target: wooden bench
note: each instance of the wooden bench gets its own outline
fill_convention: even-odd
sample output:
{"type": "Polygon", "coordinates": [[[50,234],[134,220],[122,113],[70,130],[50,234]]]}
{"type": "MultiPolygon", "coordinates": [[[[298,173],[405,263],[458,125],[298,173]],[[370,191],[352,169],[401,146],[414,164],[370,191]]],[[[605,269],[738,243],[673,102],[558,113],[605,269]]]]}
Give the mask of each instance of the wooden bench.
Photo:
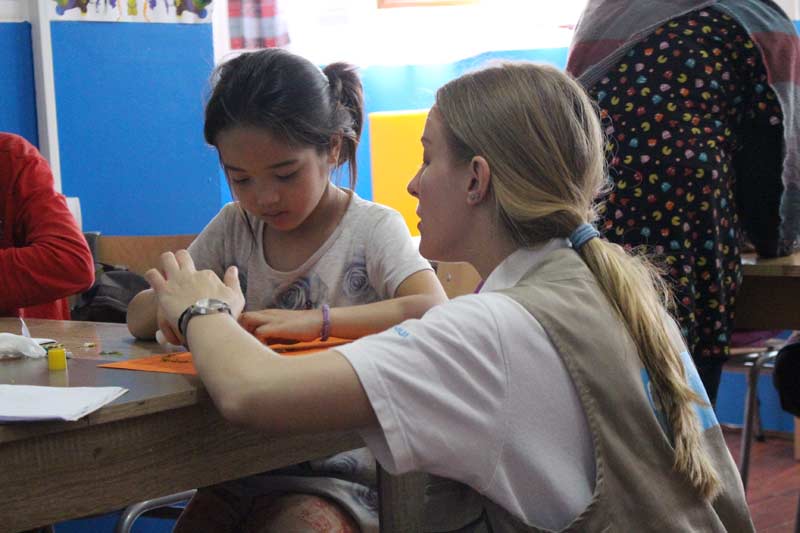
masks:
{"type": "Polygon", "coordinates": [[[155,236],[117,236],[101,234],[98,238],[96,246],[96,258],[100,262],[116,265],[126,265],[130,271],[142,274],[151,268],[160,266],[160,255],[166,251],[175,251],[187,248],[197,235],[192,234],[155,236]]]}

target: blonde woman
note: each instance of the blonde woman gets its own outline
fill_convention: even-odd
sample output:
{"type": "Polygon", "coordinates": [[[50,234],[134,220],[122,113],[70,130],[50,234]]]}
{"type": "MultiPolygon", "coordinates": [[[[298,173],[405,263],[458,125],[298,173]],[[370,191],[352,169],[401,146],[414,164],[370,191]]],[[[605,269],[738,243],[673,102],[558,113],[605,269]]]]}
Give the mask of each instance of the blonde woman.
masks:
{"type": "MultiPolygon", "coordinates": [[[[474,506],[431,513],[433,518],[449,517],[451,530],[484,522],[494,531],[753,531],[741,484],[680,333],[662,305],[658,275],[645,263],[597,236],[593,200],[605,183],[603,141],[595,108],[579,84],[553,68],[527,64],[502,64],[460,77],[440,89],[423,134],[424,162],[408,189],[419,201],[421,252],[430,259],[471,262],[486,281],[479,293],[458,298],[389,330],[318,355],[289,359],[278,356],[242,330],[235,320],[243,305],[235,267],[220,281],[213,273],[196,272],[187,252],[163,256],[166,279],[155,269],[147,273],[165,317],[186,336],[202,379],[223,415],[233,421],[283,434],[357,427],[380,463],[391,472],[424,471],[461,482],[475,491],[474,506]]],[[[261,524],[261,531],[279,530],[274,524],[261,524]]]]}

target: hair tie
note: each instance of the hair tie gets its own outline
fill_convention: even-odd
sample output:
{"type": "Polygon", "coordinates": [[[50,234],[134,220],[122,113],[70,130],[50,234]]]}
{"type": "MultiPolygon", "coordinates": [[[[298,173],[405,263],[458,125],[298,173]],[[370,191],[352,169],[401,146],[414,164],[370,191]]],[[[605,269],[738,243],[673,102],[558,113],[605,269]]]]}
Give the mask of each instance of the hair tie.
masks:
{"type": "Polygon", "coordinates": [[[592,224],[586,223],[582,223],[577,227],[569,237],[572,246],[577,252],[587,242],[592,239],[601,235],[592,224]]]}
{"type": "Polygon", "coordinates": [[[320,341],[326,341],[329,339],[330,333],[331,324],[330,319],[330,309],[328,304],[322,304],[321,308],[323,320],[320,336],[320,341]]]}

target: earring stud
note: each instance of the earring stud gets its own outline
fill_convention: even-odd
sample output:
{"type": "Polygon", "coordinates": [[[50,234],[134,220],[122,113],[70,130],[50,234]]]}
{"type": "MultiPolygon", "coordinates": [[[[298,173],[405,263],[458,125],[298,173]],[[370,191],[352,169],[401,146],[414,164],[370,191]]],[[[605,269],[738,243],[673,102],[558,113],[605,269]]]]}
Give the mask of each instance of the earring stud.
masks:
{"type": "Polygon", "coordinates": [[[471,201],[475,201],[479,200],[480,197],[478,193],[473,193],[475,192],[468,194],[468,199],[471,201]]]}

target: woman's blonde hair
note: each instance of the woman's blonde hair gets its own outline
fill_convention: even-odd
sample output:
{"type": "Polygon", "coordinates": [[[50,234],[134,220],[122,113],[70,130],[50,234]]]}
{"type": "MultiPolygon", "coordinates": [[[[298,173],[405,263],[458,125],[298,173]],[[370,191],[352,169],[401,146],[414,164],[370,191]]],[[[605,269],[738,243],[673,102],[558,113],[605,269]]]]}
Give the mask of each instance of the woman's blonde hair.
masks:
{"type": "MultiPolygon", "coordinates": [[[[569,236],[580,224],[596,221],[595,201],[607,185],[603,135],[598,110],[578,83],[555,68],[529,63],[499,63],[450,81],[437,91],[436,106],[445,124],[451,150],[459,161],[468,161],[477,154],[487,160],[492,173],[492,193],[500,219],[518,245],[525,247],[553,238],[569,236]]],[[[670,339],[665,322],[664,306],[670,299],[669,291],[658,271],[643,257],[629,254],[621,247],[602,239],[590,239],[579,251],[611,304],[628,328],[666,414],[673,434],[676,471],[685,476],[704,498],[713,499],[719,489],[719,479],[701,440],[700,429],[693,403],[703,401],[688,384],[682,360],[670,339]]]]}

